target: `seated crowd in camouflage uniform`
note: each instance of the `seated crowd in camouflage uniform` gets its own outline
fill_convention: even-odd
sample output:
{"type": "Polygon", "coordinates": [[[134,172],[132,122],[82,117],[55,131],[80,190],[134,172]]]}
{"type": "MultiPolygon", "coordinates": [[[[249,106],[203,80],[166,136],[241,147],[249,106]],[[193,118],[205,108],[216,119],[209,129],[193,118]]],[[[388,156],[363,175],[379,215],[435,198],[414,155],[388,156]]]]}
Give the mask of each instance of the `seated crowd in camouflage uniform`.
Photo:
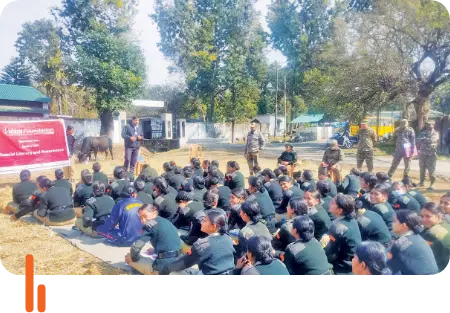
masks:
{"type": "MultiPolygon", "coordinates": [[[[81,181],[73,192],[71,185],[64,182],[61,170],[55,171],[56,181],[40,176],[34,184],[29,171],[20,173],[21,182],[13,188],[13,199],[18,208],[15,212],[17,218],[32,212],[45,223],[75,223],[77,229],[89,236],[103,238],[113,245],[130,247],[130,252],[124,259],[131,267],[142,273],[149,274],[157,273],[161,275],[182,272],[197,265],[201,274],[208,275],[230,274],[241,275],[296,275],[363,274],[375,275],[396,274],[435,274],[443,270],[450,260],[450,193],[443,195],[439,204],[428,201],[407,177],[402,182],[391,182],[389,175],[381,172],[375,174],[354,169],[337,184],[329,178],[328,171],[319,170],[317,181],[311,170],[297,171],[290,177],[285,165],[273,169],[265,169],[245,180],[237,161],[228,161],[224,175],[219,169],[219,161],[192,159],[189,166],[180,169],[174,162],[166,162],[161,176],[154,169],[146,165],[136,179],[121,166],[115,167],[112,180],[102,173],[99,163],[94,164],[94,174],[85,169],[81,174],[81,181]],[[148,251],[141,251],[148,242],[153,247],[148,251]]],[[[295,162],[297,157],[288,148],[283,157],[289,163],[295,162]]]]}

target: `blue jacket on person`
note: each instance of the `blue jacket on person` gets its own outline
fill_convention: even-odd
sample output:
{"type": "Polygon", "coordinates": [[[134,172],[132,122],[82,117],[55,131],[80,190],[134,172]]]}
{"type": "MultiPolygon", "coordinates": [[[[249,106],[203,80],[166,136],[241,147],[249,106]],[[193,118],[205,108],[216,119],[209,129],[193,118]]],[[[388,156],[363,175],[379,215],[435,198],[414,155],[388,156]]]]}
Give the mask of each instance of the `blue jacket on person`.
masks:
{"type": "Polygon", "coordinates": [[[130,246],[138,239],[141,234],[143,226],[139,218],[138,213],[139,208],[143,205],[142,201],[136,198],[128,197],[115,204],[109,217],[104,224],[97,227],[97,233],[102,236],[108,239],[111,244],[118,246],[130,246]]]}

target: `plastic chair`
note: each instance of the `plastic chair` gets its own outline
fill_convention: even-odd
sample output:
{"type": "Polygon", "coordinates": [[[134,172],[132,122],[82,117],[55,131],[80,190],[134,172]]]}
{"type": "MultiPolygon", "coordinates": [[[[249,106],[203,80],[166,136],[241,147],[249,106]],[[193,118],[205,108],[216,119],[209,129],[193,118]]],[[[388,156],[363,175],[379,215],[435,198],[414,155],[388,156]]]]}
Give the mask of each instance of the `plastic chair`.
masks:
{"type": "Polygon", "coordinates": [[[189,161],[193,158],[197,158],[202,162],[204,158],[203,150],[202,146],[201,146],[197,144],[192,144],[190,145],[189,146],[189,161]]]}

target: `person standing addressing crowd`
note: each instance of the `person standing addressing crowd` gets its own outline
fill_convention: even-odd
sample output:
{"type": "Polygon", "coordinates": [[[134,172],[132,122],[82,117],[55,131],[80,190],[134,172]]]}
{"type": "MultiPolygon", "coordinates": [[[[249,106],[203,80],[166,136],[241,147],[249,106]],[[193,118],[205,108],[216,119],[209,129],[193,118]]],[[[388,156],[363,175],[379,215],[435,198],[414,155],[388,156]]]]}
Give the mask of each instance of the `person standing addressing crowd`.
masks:
{"type": "Polygon", "coordinates": [[[368,126],[368,120],[364,120],[361,122],[361,126],[358,132],[358,136],[357,159],[357,168],[362,171],[362,166],[365,160],[369,171],[369,172],[373,172],[373,150],[374,144],[377,140],[377,135],[373,129],[368,126]]]}
{"type": "Polygon", "coordinates": [[[404,119],[400,120],[400,125],[394,132],[394,140],[396,148],[394,156],[391,167],[388,173],[389,177],[392,177],[396,170],[402,158],[403,158],[405,167],[404,170],[404,177],[408,177],[409,171],[410,171],[411,159],[414,153],[415,141],[415,133],[413,129],[408,126],[408,120],[404,119]]]}
{"type": "Polygon", "coordinates": [[[135,167],[139,153],[140,145],[140,141],[144,138],[140,135],[138,135],[138,130],[139,118],[133,115],[131,123],[124,126],[121,135],[124,140],[125,146],[125,158],[124,167],[126,171],[134,172],[135,167]]]}
{"type": "Polygon", "coordinates": [[[68,146],[69,157],[70,165],[66,167],[63,168],[64,172],[64,176],[68,179],[70,179],[70,183],[74,183],[75,181],[75,171],[73,165],[73,157],[75,146],[76,140],[74,136],[74,127],[69,125],[66,129],[67,146],[68,146]]]}
{"type": "Polygon", "coordinates": [[[265,140],[262,134],[258,131],[256,131],[256,124],[251,122],[250,127],[250,131],[247,136],[245,151],[245,156],[247,160],[248,166],[249,166],[250,176],[253,176],[253,166],[258,165],[258,156],[259,152],[263,149],[265,144],[265,140]]]}

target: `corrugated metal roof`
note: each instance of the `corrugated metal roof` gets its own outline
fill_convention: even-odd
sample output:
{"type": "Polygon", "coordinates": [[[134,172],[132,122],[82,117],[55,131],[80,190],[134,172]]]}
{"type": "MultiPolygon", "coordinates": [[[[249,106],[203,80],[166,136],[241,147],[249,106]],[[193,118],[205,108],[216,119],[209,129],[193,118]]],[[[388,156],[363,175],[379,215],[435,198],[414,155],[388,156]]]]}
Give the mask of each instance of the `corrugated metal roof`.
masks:
{"type": "Polygon", "coordinates": [[[0,105],[0,112],[4,112],[21,113],[40,113],[44,114],[48,112],[47,110],[40,108],[29,107],[15,106],[0,105]]]}
{"type": "Polygon", "coordinates": [[[316,123],[323,119],[324,115],[324,114],[315,114],[308,115],[308,114],[306,115],[300,115],[290,122],[291,124],[308,123],[316,123]]]}
{"type": "Polygon", "coordinates": [[[51,102],[51,99],[47,97],[42,93],[36,89],[32,87],[15,85],[5,84],[0,84],[0,100],[24,101],[38,102],[47,103],[51,102]]]}

